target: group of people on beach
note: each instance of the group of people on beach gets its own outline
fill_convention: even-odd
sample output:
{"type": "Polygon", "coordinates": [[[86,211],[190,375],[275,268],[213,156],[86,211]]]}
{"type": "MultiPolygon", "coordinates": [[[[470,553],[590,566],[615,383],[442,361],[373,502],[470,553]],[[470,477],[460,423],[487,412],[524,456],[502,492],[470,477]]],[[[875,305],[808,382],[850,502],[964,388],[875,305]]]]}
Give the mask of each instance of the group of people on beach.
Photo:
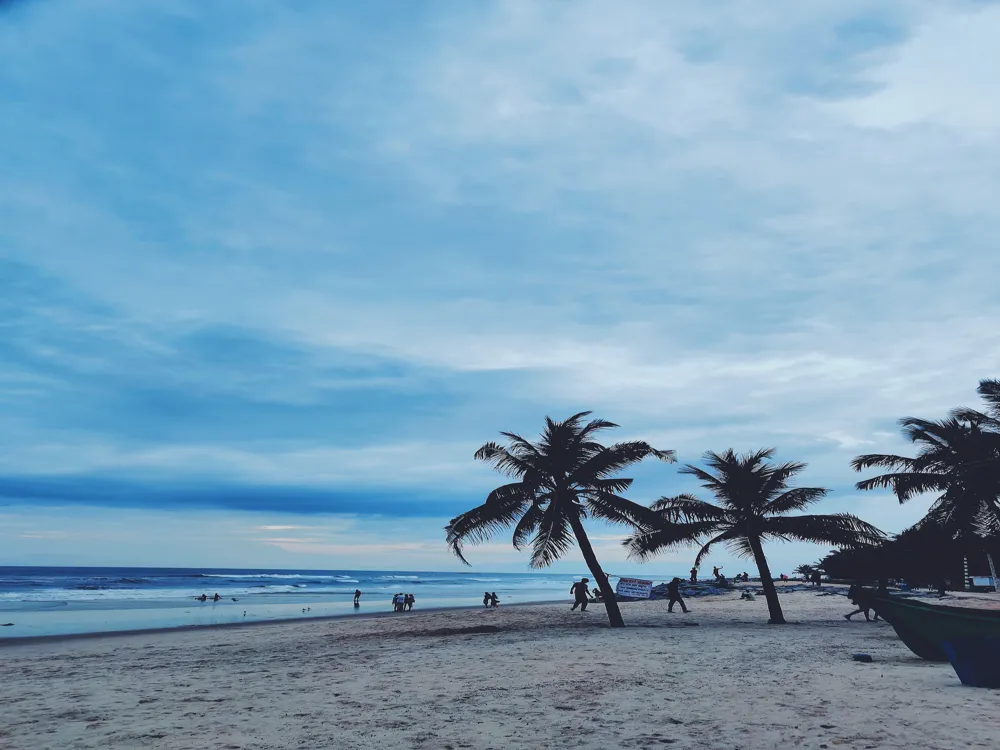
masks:
{"type": "Polygon", "coordinates": [[[483,607],[495,608],[499,606],[499,598],[495,592],[484,592],[483,601],[483,607]]]}
{"type": "Polygon", "coordinates": [[[399,612],[412,610],[415,599],[414,595],[410,593],[398,593],[393,596],[392,602],[394,611],[399,612]]]}
{"type": "MultiPolygon", "coordinates": [[[[715,582],[722,585],[726,585],[727,581],[725,577],[721,572],[723,566],[713,566],[713,578],[715,582]]],[[[733,580],[738,583],[743,582],[749,582],[750,578],[749,573],[743,572],[735,576],[733,580]]],[[[690,569],[690,583],[698,583],[698,568],[695,566],[690,569]]]]}

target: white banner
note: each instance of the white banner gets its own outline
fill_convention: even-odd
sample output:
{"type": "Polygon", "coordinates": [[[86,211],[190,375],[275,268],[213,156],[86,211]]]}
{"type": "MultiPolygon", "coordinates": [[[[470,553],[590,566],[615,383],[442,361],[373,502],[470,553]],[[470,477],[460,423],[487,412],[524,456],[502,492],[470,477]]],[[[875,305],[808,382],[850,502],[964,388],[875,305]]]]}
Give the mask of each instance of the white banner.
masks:
{"type": "Polygon", "coordinates": [[[650,598],[653,581],[633,578],[620,578],[617,583],[616,590],[616,595],[637,598],[650,598]]]}

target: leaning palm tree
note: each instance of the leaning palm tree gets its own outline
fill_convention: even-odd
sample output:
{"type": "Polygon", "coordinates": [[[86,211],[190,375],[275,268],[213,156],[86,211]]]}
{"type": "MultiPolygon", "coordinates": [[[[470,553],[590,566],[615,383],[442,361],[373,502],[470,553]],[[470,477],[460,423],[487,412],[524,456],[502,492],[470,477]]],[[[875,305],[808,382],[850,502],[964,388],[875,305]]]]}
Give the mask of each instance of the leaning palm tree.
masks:
{"type": "Polygon", "coordinates": [[[624,623],[612,589],[600,565],[583,525],[588,516],[610,522],[635,526],[650,510],[620,496],[631,486],[633,479],[616,477],[621,470],[650,456],[669,462],[674,461],[674,451],[657,451],[641,440],[606,446],[594,441],[594,437],[599,431],[618,426],[610,422],[596,419],[584,424],[583,420],[591,412],[581,412],[560,423],[548,418],[540,441],[533,443],[514,433],[501,432],[508,440],[507,447],[491,441],[476,451],[475,457],[516,480],[492,491],[483,504],[452,519],[446,528],[447,542],[458,557],[467,564],[463,551],[463,543],[483,543],[504,529],[514,526],[513,545],[521,550],[530,539],[532,568],[546,567],[569,550],[575,539],[602,595],[612,627],[623,627],[624,623]]]}
{"type": "Polygon", "coordinates": [[[628,538],[625,543],[634,559],[645,560],[663,550],[696,543],[702,545],[695,559],[696,567],[716,544],[722,543],[738,556],[755,559],[768,607],[771,625],[785,622],[763,547],[768,540],[796,540],[850,547],[879,543],[885,535],[873,526],[850,514],[788,516],[791,512],[801,510],[826,495],[827,490],[820,488],[789,488],[789,480],[805,468],[805,464],[794,462],[779,464],[768,463],[775,450],[767,449],[740,456],[729,450],[722,454],[709,452],[703,456],[709,470],[690,465],[682,467],[681,473],[693,475],[715,496],[715,503],[700,500],[689,494],[662,498],[650,508],[657,513],[655,521],[628,538]]]}
{"type": "Polygon", "coordinates": [[[890,470],[886,473],[856,483],[859,490],[891,489],[901,504],[927,492],[940,493],[920,524],[935,525],[950,533],[953,538],[974,545],[977,539],[995,534],[1000,525],[1000,437],[993,418],[970,409],[962,409],[946,420],[929,420],[911,417],[901,420],[902,430],[908,440],[918,446],[917,456],[910,457],[888,454],[869,454],[856,457],[851,466],[859,472],[872,467],[890,470]]]}

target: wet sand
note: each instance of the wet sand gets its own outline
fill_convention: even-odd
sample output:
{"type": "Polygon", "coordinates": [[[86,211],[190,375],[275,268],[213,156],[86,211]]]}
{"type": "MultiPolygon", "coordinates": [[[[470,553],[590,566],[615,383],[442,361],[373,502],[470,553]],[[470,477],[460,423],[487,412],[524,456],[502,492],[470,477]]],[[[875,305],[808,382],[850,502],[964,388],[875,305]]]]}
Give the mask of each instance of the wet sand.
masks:
{"type": "Polygon", "coordinates": [[[916,748],[921,750],[996,746],[996,692],[962,687],[950,666],[918,660],[900,643],[888,625],[841,618],[852,608],[844,597],[800,592],[781,595],[789,626],[767,626],[765,601],[741,602],[736,594],[690,601],[691,614],[667,614],[665,601],[622,604],[628,629],[610,630],[601,605],[591,605],[588,613],[570,612],[568,604],[404,614],[386,618],[304,622],[9,644],[0,650],[0,748],[53,748],[303,748],[705,748],[916,748]],[[872,654],[871,665],[852,661],[855,652],[872,654]]]}

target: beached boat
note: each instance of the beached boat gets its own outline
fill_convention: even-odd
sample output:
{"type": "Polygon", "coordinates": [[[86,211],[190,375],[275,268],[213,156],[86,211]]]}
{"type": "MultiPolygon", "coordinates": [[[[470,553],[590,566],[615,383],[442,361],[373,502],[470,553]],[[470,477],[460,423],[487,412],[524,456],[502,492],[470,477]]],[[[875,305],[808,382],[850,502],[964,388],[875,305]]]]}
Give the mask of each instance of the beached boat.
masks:
{"type": "Polygon", "coordinates": [[[907,647],[921,658],[934,661],[950,661],[944,644],[970,639],[1000,638],[1000,610],[989,610],[931,604],[906,597],[877,595],[872,598],[872,608],[890,624],[907,647]]]}

